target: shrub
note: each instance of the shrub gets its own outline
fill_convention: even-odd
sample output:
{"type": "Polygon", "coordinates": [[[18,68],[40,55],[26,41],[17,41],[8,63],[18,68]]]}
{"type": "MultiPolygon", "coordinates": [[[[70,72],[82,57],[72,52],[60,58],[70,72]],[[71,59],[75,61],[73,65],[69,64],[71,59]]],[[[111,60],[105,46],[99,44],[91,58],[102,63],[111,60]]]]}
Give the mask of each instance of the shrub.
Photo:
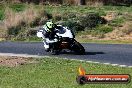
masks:
{"type": "Polygon", "coordinates": [[[113,30],[114,29],[110,26],[106,25],[99,25],[94,28],[91,29],[93,30],[87,30],[86,28],[83,34],[85,33],[85,35],[89,35],[88,34],[92,36],[93,37],[100,38],[104,38],[106,33],[112,32],[113,30]]]}
{"type": "Polygon", "coordinates": [[[4,11],[1,11],[0,9],[0,20],[3,20],[4,18],[4,11]]]}
{"type": "MultiPolygon", "coordinates": [[[[64,21],[59,22],[61,23],[61,25],[67,26],[71,29],[76,33],[79,31],[84,31],[85,28],[87,30],[95,28],[98,24],[102,24],[106,23],[106,20],[98,15],[99,14],[93,13],[89,13],[82,16],[80,15],[82,14],[72,13],[67,13],[65,14],[60,18],[64,21]]],[[[108,30],[103,30],[106,31],[108,30]]]]}
{"type": "Polygon", "coordinates": [[[53,17],[54,22],[55,21],[59,21],[62,20],[62,16],[59,14],[55,14],[53,17]]]}
{"type": "Polygon", "coordinates": [[[36,35],[37,30],[35,29],[36,30],[32,29],[31,29],[29,30],[25,30],[19,33],[19,35],[17,35],[17,36],[13,38],[13,40],[18,41],[37,41],[35,40],[41,41],[41,38],[38,38],[36,35]]]}
{"type": "Polygon", "coordinates": [[[123,33],[128,34],[132,33],[132,21],[129,21],[125,23],[124,22],[123,27],[120,28],[120,29],[123,33]]]}
{"type": "Polygon", "coordinates": [[[125,22],[124,18],[117,18],[113,20],[109,23],[109,25],[113,26],[117,27],[115,26],[119,26],[124,22],[125,22]]]}
{"type": "Polygon", "coordinates": [[[4,6],[0,4],[0,20],[3,20],[4,18],[4,6]]]}
{"type": "Polygon", "coordinates": [[[80,24],[73,20],[67,20],[69,21],[65,21],[62,25],[69,27],[74,33],[77,33],[79,31],[83,31],[84,29],[84,27],[80,25],[80,24]]]}
{"type": "Polygon", "coordinates": [[[62,20],[66,20],[65,21],[67,20],[76,18],[76,13],[71,13],[67,12],[69,13],[64,13],[62,16],[62,20]]]}
{"type": "Polygon", "coordinates": [[[113,31],[113,28],[109,26],[105,25],[106,26],[101,25],[94,30],[97,31],[95,30],[99,31],[101,33],[107,33],[113,31]]]}
{"type": "Polygon", "coordinates": [[[8,28],[8,34],[10,35],[14,35],[14,36],[18,34],[21,29],[21,26],[19,25],[17,26],[13,26],[8,28]]]}
{"type": "Polygon", "coordinates": [[[86,15],[79,18],[80,23],[79,21],[80,25],[81,25],[86,28],[87,26],[87,29],[92,29],[92,28],[97,26],[98,24],[102,24],[106,23],[106,20],[99,16],[98,14],[94,13],[88,13],[90,14],[86,14],[86,15]]]}

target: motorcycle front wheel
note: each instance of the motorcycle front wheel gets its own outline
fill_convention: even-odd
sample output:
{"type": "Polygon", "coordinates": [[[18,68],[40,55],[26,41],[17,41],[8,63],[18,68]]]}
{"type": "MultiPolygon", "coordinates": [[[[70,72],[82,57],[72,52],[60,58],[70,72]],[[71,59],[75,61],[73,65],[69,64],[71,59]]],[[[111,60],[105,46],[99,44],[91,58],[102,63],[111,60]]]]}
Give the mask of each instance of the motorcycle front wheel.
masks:
{"type": "Polygon", "coordinates": [[[75,40],[71,48],[72,48],[72,49],[76,54],[80,55],[84,55],[85,54],[85,50],[83,46],[78,42],[75,40]]]}
{"type": "Polygon", "coordinates": [[[50,50],[50,53],[53,55],[59,55],[60,51],[61,51],[58,47],[58,43],[54,43],[49,45],[51,46],[50,50]]]}
{"type": "Polygon", "coordinates": [[[52,48],[51,53],[53,55],[59,55],[60,51],[61,50],[53,50],[52,48]]]}

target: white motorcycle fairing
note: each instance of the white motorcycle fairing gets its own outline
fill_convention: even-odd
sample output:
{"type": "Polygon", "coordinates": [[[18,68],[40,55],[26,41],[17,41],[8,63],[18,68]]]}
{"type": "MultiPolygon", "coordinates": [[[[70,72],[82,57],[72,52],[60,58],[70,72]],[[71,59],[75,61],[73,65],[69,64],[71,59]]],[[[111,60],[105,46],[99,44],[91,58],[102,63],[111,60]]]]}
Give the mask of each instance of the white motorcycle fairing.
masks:
{"type": "MultiPolygon", "coordinates": [[[[70,30],[66,27],[65,27],[58,25],[60,28],[61,29],[55,29],[59,31],[56,33],[57,36],[65,38],[65,37],[68,38],[74,38],[73,33],[70,31],[72,30],[70,30]]],[[[48,40],[50,39],[44,37],[44,35],[45,31],[42,29],[41,29],[37,31],[37,37],[44,39],[43,40],[43,42],[45,50],[47,50],[49,47],[49,43],[53,43],[59,41],[56,39],[52,40],[48,40]]]]}
{"type": "Polygon", "coordinates": [[[70,38],[74,38],[73,33],[70,31],[72,30],[70,30],[66,27],[61,27],[61,29],[57,29],[60,31],[57,33],[56,32],[57,35],[63,37],[63,38],[66,37],[70,38]]]}

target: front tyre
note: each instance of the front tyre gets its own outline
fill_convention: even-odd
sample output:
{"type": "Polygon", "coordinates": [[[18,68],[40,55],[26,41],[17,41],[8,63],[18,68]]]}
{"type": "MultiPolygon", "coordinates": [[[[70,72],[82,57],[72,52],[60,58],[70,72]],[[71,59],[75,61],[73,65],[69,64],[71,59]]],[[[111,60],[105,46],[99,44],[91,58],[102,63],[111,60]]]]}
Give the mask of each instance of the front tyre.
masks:
{"type": "Polygon", "coordinates": [[[53,50],[52,48],[51,53],[53,55],[59,55],[60,51],[58,50],[53,50]]]}
{"type": "Polygon", "coordinates": [[[72,49],[76,54],[80,55],[84,55],[85,53],[85,49],[84,48],[79,42],[75,41],[74,42],[74,43],[71,48],[72,48],[72,49]]]}

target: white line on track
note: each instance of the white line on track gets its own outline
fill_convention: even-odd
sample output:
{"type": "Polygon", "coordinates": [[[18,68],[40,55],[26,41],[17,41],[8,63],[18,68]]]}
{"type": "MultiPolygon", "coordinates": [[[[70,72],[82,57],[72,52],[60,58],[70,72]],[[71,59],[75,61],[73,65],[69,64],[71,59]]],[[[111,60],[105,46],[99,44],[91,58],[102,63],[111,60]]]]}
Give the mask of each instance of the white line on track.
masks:
{"type": "MultiPolygon", "coordinates": [[[[7,53],[0,53],[0,56],[13,56],[26,57],[31,57],[40,58],[47,57],[45,58],[50,58],[50,56],[45,56],[33,55],[25,54],[21,54],[7,53]]],[[[93,61],[88,61],[84,60],[72,59],[64,58],[62,59],[72,60],[84,62],[91,63],[95,63],[99,64],[97,63],[102,64],[109,65],[121,67],[127,67],[132,68],[132,66],[123,65],[115,64],[108,63],[104,63],[93,61]]],[[[57,56],[56,58],[58,58],[57,56]]]]}
{"type": "Polygon", "coordinates": [[[127,65],[119,65],[119,67],[127,67],[127,65]]]}
{"type": "Polygon", "coordinates": [[[112,66],[116,66],[120,64],[111,64],[112,66]]]}
{"type": "Polygon", "coordinates": [[[91,63],[94,61],[87,61],[85,62],[91,63]]]}
{"type": "Polygon", "coordinates": [[[104,63],[102,64],[109,65],[110,65],[110,63],[104,63]]]}
{"type": "Polygon", "coordinates": [[[127,66],[130,68],[132,68],[132,66],[127,66]]]}
{"type": "Polygon", "coordinates": [[[24,54],[20,54],[8,53],[0,53],[0,56],[13,56],[26,57],[41,57],[43,56],[34,55],[24,54]]]}

